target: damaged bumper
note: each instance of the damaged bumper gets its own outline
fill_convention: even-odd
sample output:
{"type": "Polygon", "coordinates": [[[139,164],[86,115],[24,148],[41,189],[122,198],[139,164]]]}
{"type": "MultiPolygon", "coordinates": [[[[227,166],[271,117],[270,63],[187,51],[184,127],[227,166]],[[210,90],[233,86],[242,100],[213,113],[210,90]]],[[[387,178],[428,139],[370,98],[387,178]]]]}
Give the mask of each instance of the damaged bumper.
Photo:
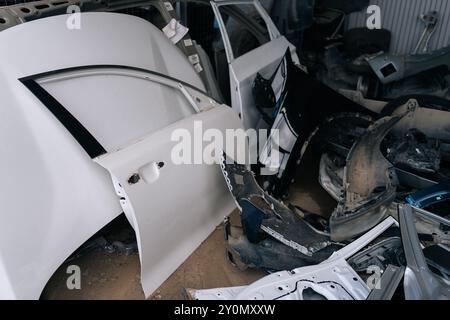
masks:
{"type": "Polygon", "coordinates": [[[277,262],[270,259],[263,259],[266,251],[272,252],[274,258],[280,253],[284,256],[293,257],[298,265],[307,265],[319,263],[332,254],[340,245],[333,242],[327,234],[317,230],[297,213],[295,213],[285,205],[268,194],[259,186],[253,173],[244,165],[239,165],[224,156],[222,163],[222,169],[224,177],[241,213],[242,232],[240,236],[233,235],[230,231],[227,235],[229,250],[240,258],[244,263],[264,268],[268,270],[278,270],[277,262]]]}

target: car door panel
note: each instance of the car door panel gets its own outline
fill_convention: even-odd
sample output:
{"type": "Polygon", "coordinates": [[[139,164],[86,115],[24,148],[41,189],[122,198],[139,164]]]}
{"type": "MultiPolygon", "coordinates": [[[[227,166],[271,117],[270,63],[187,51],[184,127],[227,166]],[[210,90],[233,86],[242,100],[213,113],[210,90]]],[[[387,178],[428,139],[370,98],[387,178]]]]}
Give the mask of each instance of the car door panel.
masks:
{"type": "Polygon", "coordinates": [[[99,157],[94,160],[110,172],[115,189],[125,213],[136,233],[141,263],[141,280],[146,297],[153,293],[189,256],[208,236],[221,221],[232,212],[235,206],[225,184],[218,164],[175,165],[171,158],[172,150],[178,142],[170,140],[175,129],[185,129],[193,135],[195,124],[201,121],[204,130],[217,128],[223,132],[227,129],[236,129],[241,127],[240,121],[233,111],[227,107],[221,106],[197,114],[169,126],[123,149],[99,157]]]}
{"type": "MultiPolygon", "coordinates": [[[[240,117],[243,123],[245,129],[256,128],[260,122],[261,117],[255,105],[252,89],[256,76],[259,72],[262,76],[270,77],[279,65],[288,50],[291,52],[293,62],[298,64],[299,62],[294,46],[284,37],[279,32],[268,14],[257,0],[240,1],[224,0],[219,1],[213,0],[211,4],[220,28],[227,56],[229,67],[230,80],[231,102],[233,109],[240,117]],[[222,15],[222,8],[226,6],[235,6],[238,8],[245,5],[250,5],[254,6],[254,11],[258,16],[259,20],[264,22],[270,41],[238,57],[235,54],[232,42],[227,27],[226,22],[222,15]]],[[[237,18],[237,22],[242,24],[244,30],[250,31],[245,25],[247,22],[237,18]]],[[[258,38],[255,32],[254,36],[258,38]]]]}
{"type": "Polygon", "coordinates": [[[259,73],[266,78],[270,78],[280,64],[289,47],[289,43],[283,36],[270,42],[234,60],[230,65],[230,82],[232,93],[231,97],[234,110],[240,114],[245,129],[256,128],[261,116],[255,105],[252,89],[253,89],[253,84],[257,74],[259,73]]]}

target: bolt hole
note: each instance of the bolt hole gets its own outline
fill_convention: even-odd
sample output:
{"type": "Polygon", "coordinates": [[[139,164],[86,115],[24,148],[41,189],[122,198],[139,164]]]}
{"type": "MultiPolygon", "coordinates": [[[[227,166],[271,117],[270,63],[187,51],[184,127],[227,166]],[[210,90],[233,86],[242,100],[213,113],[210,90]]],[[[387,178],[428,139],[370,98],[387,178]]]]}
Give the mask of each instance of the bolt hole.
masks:
{"type": "Polygon", "coordinates": [[[160,169],[164,167],[165,165],[165,163],[163,162],[159,162],[158,164],[158,168],[160,168],[160,169]]]}
{"type": "Polygon", "coordinates": [[[128,182],[130,185],[137,184],[140,180],[141,179],[139,174],[133,174],[128,180],[128,182]]]}
{"type": "Polygon", "coordinates": [[[355,276],[353,279],[355,282],[358,281],[358,280],[355,276]]]}
{"type": "Polygon", "coordinates": [[[0,24],[5,24],[6,22],[6,20],[2,18],[0,18],[0,24]]]}
{"type": "Polygon", "coordinates": [[[28,8],[24,7],[20,9],[23,13],[29,13],[32,11],[28,8]]]}

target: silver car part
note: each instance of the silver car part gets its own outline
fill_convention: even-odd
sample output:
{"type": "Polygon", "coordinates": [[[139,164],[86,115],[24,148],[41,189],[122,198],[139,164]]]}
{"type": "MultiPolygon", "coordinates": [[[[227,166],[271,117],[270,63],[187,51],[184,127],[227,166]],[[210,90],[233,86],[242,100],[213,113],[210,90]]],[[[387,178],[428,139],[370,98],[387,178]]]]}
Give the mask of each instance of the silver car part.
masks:
{"type": "Polygon", "coordinates": [[[442,66],[449,67],[450,63],[450,46],[431,53],[401,56],[389,54],[380,54],[368,59],[368,63],[379,79],[384,85],[392,82],[401,80],[410,76],[416,75],[424,71],[430,70],[442,66]]]}
{"type": "Polygon", "coordinates": [[[380,289],[375,288],[370,294],[367,300],[374,300],[378,301],[383,300],[391,300],[398,288],[403,278],[405,270],[405,267],[401,267],[389,265],[384,271],[382,276],[380,280],[380,289]]]}
{"type": "Polygon", "coordinates": [[[356,272],[365,272],[371,267],[376,266],[381,270],[385,270],[390,265],[400,266],[404,265],[403,249],[402,248],[401,238],[399,237],[392,237],[381,240],[362,251],[358,253],[350,259],[348,261],[349,263],[356,272]]]}
{"type": "Polygon", "coordinates": [[[397,224],[393,217],[389,217],[374,228],[358,239],[332,255],[329,259],[318,265],[300,268],[295,270],[278,272],[265,277],[246,287],[223,288],[204,290],[188,290],[189,295],[192,299],[201,300],[312,300],[316,299],[323,300],[365,300],[369,296],[370,290],[367,285],[351,267],[346,260],[367,246],[389,228],[397,224]]]}
{"type": "Polygon", "coordinates": [[[431,235],[432,242],[436,244],[441,244],[445,245],[450,246],[450,236],[448,230],[448,225],[450,224],[450,220],[427,211],[423,209],[418,208],[414,208],[416,228],[418,233],[431,235]]]}
{"type": "MultiPolygon", "coordinates": [[[[408,205],[399,205],[399,220],[402,238],[407,265],[404,278],[405,299],[410,300],[427,300],[450,299],[450,282],[434,274],[428,267],[418,235],[418,231],[414,219],[414,209],[408,205]]],[[[449,220],[446,225],[450,225],[449,220]]]]}

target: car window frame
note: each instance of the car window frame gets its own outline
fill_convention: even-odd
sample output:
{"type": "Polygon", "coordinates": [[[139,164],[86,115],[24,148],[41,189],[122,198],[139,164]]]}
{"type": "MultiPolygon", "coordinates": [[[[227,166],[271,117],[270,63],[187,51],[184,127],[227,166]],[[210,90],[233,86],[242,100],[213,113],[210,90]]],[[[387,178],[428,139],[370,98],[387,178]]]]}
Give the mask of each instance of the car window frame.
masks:
{"type": "Polygon", "coordinates": [[[134,74],[141,73],[143,80],[155,82],[179,90],[188,103],[194,109],[194,114],[202,112],[202,104],[198,102],[197,97],[207,97],[207,103],[212,104],[216,103],[207,93],[196,87],[181,80],[156,72],[142,68],[120,65],[88,65],[82,66],[67,68],[46,72],[18,79],[56,118],[69,132],[92,159],[102,155],[108,153],[104,146],[98,141],[80,121],[69,112],[67,108],[63,105],[45,89],[39,82],[44,79],[61,76],[73,72],[80,72],[92,70],[101,70],[105,71],[109,69],[133,72],[134,74]]]}

